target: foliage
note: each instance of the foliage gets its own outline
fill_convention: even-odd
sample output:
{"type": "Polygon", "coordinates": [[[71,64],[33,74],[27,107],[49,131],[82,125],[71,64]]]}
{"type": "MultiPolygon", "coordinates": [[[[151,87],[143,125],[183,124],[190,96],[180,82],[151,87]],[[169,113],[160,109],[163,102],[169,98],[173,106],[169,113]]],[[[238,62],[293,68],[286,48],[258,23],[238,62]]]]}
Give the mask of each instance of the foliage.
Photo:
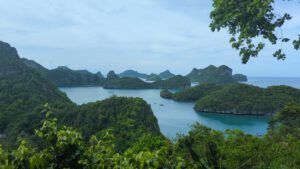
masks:
{"type": "MultiPolygon", "coordinates": [[[[141,168],[184,168],[217,169],[246,168],[252,169],[261,168],[286,168],[297,169],[300,165],[300,151],[296,151],[300,149],[300,132],[299,128],[292,133],[287,134],[282,131],[275,133],[271,131],[262,137],[258,137],[246,134],[240,131],[226,131],[226,136],[221,132],[213,130],[197,123],[193,125],[192,129],[187,136],[179,136],[174,143],[171,142],[162,137],[157,137],[146,133],[130,147],[122,153],[117,152],[113,141],[115,138],[109,130],[100,137],[91,136],[88,142],[85,142],[80,132],[66,126],[59,126],[50,109],[46,106],[46,118],[40,128],[35,133],[42,141],[44,146],[40,148],[36,147],[29,147],[26,141],[22,140],[18,148],[16,149],[7,150],[0,147],[0,168],[40,169],[45,168],[81,168],[86,169],[103,168],[124,168],[128,169],[141,168]],[[278,139],[278,136],[285,136],[278,139]]],[[[285,110],[293,111],[298,108],[292,106],[285,110]]]]}
{"type": "Polygon", "coordinates": [[[165,166],[174,166],[173,168],[182,166],[183,161],[175,160],[166,161],[168,153],[166,147],[169,143],[155,137],[149,135],[145,136],[147,143],[146,148],[142,140],[133,147],[122,154],[115,151],[114,144],[112,141],[114,139],[110,132],[106,132],[104,136],[99,139],[94,136],[91,137],[89,143],[86,144],[83,140],[81,134],[69,127],[63,126],[59,127],[57,124],[57,119],[51,117],[51,112],[47,111],[46,117],[40,129],[36,130],[36,134],[46,146],[40,149],[28,147],[26,141],[22,140],[18,149],[10,151],[4,150],[0,148],[0,168],[21,168],[37,169],[48,168],[72,168],[76,169],[83,168],[91,169],[96,168],[153,168],[159,168],[165,166]],[[149,138],[153,138],[152,142],[149,138]]]}
{"type": "MultiPolygon", "coordinates": [[[[274,8],[275,4],[275,0],[267,0],[263,1],[259,0],[242,0],[238,1],[234,0],[213,0],[213,9],[210,15],[212,21],[210,25],[212,31],[219,31],[222,29],[227,29],[230,35],[232,35],[230,42],[233,48],[239,50],[242,58],[242,63],[247,63],[251,57],[257,57],[266,44],[265,44],[264,40],[266,40],[273,45],[280,43],[286,43],[290,41],[290,39],[283,36],[281,28],[286,22],[292,18],[289,14],[285,13],[281,15],[275,13],[274,8]],[[281,34],[277,35],[277,31],[281,31],[281,34]]],[[[274,52],[273,56],[278,59],[285,59],[286,56],[282,48],[274,52]]],[[[299,49],[300,40],[293,40],[294,49],[299,49]]]]}
{"type": "Polygon", "coordinates": [[[283,109],[276,114],[276,116],[274,116],[271,122],[273,128],[274,127],[280,125],[284,125],[293,128],[300,128],[300,105],[294,104],[289,104],[291,105],[286,105],[283,109]],[[276,126],[276,123],[280,123],[278,124],[276,126]]]}

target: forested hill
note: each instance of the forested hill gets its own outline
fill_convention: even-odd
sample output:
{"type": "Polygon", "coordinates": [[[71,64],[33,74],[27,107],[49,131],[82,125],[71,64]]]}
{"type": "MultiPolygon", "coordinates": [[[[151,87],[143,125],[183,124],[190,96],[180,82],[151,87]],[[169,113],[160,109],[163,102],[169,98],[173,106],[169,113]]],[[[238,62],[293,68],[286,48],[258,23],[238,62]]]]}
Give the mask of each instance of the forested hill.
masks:
{"type": "Polygon", "coordinates": [[[86,70],[76,70],[68,69],[70,68],[64,66],[60,66],[55,69],[49,70],[36,62],[32,60],[29,60],[25,58],[22,58],[22,62],[24,63],[28,66],[34,69],[40,73],[46,78],[48,79],[55,84],[60,87],[64,87],[83,86],[96,86],[101,85],[102,81],[103,83],[103,78],[102,78],[98,75],[90,72],[86,70]]]}
{"type": "Polygon", "coordinates": [[[59,91],[52,83],[45,79],[42,75],[38,73],[34,70],[28,67],[21,61],[15,48],[11,47],[8,43],[0,42],[0,133],[6,132],[4,133],[10,132],[10,127],[19,122],[20,119],[25,118],[25,116],[35,112],[46,103],[57,106],[63,104],[72,104],[65,94],[59,91]]]}
{"type": "Polygon", "coordinates": [[[162,136],[159,129],[156,119],[149,105],[141,99],[137,98],[122,98],[114,97],[100,102],[87,104],[81,106],[77,106],[69,100],[65,94],[59,91],[57,87],[49,81],[40,73],[24,64],[19,57],[17,51],[8,44],[1,42],[0,45],[0,131],[1,137],[5,136],[5,138],[0,138],[0,144],[11,146],[17,145],[17,137],[27,138],[32,144],[39,145],[34,134],[34,130],[40,127],[44,115],[41,112],[47,102],[57,119],[59,124],[67,124],[78,129],[84,133],[85,138],[89,138],[92,135],[101,136],[110,130],[115,136],[114,142],[118,152],[126,149],[138,140],[142,135],[147,134],[160,137],[162,136]]]}
{"type": "Polygon", "coordinates": [[[274,114],[281,109],[286,105],[290,103],[296,103],[300,104],[300,90],[298,89],[287,86],[273,86],[266,88],[261,88],[256,86],[244,84],[237,83],[235,84],[202,84],[174,93],[169,92],[171,91],[165,90],[161,91],[161,97],[168,99],[174,99],[172,100],[187,102],[187,101],[196,102],[194,109],[199,112],[221,113],[226,114],[249,115],[259,115],[274,114]]]}
{"type": "Polygon", "coordinates": [[[197,82],[201,84],[206,83],[214,83],[221,84],[236,83],[242,81],[247,81],[247,76],[241,74],[233,75],[233,70],[227,66],[225,65],[224,65],[217,67],[213,65],[211,65],[203,69],[198,69],[194,68],[188,75],[185,76],[187,77],[193,82],[197,82]]]}
{"type": "Polygon", "coordinates": [[[240,114],[244,115],[246,114],[255,115],[259,115],[274,114],[282,109],[286,105],[290,103],[295,103],[300,104],[300,90],[298,89],[287,86],[274,86],[266,88],[262,88],[250,85],[242,84],[232,84],[225,86],[219,90],[211,93],[202,98],[197,101],[195,106],[195,110],[201,112],[214,112],[230,114],[240,114]]]}

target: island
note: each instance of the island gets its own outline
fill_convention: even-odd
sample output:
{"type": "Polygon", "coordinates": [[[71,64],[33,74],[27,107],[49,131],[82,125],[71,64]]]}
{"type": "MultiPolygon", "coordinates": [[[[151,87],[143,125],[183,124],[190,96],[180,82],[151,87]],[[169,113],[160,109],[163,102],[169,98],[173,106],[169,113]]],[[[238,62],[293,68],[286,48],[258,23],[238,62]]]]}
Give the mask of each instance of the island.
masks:
{"type": "Polygon", "coordinates": [[[98,74],[94,74],[86,70],[73,70],[65,66],[60,66],[54,69],[50,70],[49,70],[38,63],[32,60],[29,60],[25,58],[22,58],[22,62],[27,66],[37,71],[38,72],[57,86],[60,87],[64,87],[85,86],[97,86],[101,85],[103,81],[103,76],[102,78],[98,71],[98,74]]]}
{"type": "Polygon", "coordinates": [[[188,77],[192,82],[196,82],[200,84],[205,83],[216,83],[220,84],[237,83],[241,81],[246,81],[247,79],[247,77],[246,76],[241,74],[233,75],[233,70],[227,66],[226,65],[222,65],[218,67],[214,66],[215,65],[211,65],[203,69],[198,69],[194,68],[186,77],[188,77]]]}
{"type": "MultiPolygon", "coordinates": [[[[189,79],[183,76],[178,75],[166,80],[158,80],[154,82],[150,83],[144,81],[138,78],[126,77],[121,78],[116,76],[112,79],[111,78],[107,78],[105,82],[103,84],[103,88],[108,89],[185,89],[191,86],[191,83],[189,79]]],[[[108,73],[112,75],[112,72],[108,73]]]]}
{"type": "Polygon", "coordinates": [[[272,86],[267,88],[263,88],[251,85],[245,84],[236,83],[234,84],[202,84],[173,93],[168,90],[162,90],[160,94],[161,97],[167,99],[173,99],[174,101],[185,102],[195,102],[194,109],[198,112],[220,113],[224,114],[247,115],[272,115],[279,111],[286,105],[291,103],[295,103],[300,104],[300,90],[292,87],[282,85],[280,86],[272,86]]]}
{"type": "Polygon", "coordinates": [[[128,77],[139,78],[144,79],[148,78],[149,75],[145,73],[140,73],[137,71],[129,69],[130,70],[127,70],[117,75],[120,77],[128,77]]]}
{"type": "Polygon", "coordinates": [[[272,115],[279,111],[286,105],[290,103],[300,103],[300,90],[298,89],[286,86],[274,86],[266,88],[262,88],[250,85],[244,84],[233,84],[225,86],[221,89],[211,93],[199,99],[196,103],[194,109],[199,112],[222,113],[226,114],[247,115],[272,115]]]}

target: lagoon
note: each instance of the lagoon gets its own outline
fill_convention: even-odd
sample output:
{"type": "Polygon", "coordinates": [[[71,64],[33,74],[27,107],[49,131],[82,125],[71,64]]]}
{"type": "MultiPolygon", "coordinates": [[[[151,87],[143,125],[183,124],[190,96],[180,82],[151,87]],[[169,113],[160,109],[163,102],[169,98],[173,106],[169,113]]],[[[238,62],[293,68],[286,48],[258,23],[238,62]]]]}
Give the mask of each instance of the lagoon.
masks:
{"type": "Polygon", "coordinates": [[[224,131],[228,129],[238,129],[250,134],[256,135],[260,135],[265,133],[267,129],[268,123],[268,117],[262,116],[246,116],[232,115],[220,114],[195,112],[193,109],[194,103],[176,102],[177,101],[162,99],[160,96],[160,90],[153,89],[141,90],[127,90],[105,89],[101,87],[75,87],[71,88],[59,88],[64,92],[65,92],[70,99],[77,104],[82,104],[108,98],[114,95],[120,96],[133,97],[138,97],[142,98],[149,104],[150,104],[155,116],[157,117],[160,128],[162,133],[166,136],[170,138],[175,138],[177,133],[184,134],[188,133],[190,131],[191,125],[197,122],[217,130],[224,131]]]}

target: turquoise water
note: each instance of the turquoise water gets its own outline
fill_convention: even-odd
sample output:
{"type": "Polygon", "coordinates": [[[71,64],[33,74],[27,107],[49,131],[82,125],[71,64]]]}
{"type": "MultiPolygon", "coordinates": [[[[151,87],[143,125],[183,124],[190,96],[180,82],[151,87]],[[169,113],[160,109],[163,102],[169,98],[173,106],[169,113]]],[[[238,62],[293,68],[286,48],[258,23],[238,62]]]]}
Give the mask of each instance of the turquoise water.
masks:
{"type": "Polygon", "coordinates": [[[163,134],[170,138],[176,137],[176,134],[179,133],[185,134],[189,131],[192,124],[198,122],[212,128],[217,130],[224,131],[227,129],[239,129],[248,133],[256,135],[265,133],[268,125],[268,118],[259,116],[242,116],[230,115],[207,113],[198,113],[193,110],[194,103],[188,103],[176,102],[171,100],[167,100],[160,98],[160,90],[108,90],[101,87],[78,87],[74,88],[61,88],[62,91],[66,93],[71,100],[78,104],[86,103],[104,99],[112,96],[112,95],[132,97],[139,97],[144,99],[147,103],[151,105],[153,111],[158,120],[158,123],[163,134]]]}

